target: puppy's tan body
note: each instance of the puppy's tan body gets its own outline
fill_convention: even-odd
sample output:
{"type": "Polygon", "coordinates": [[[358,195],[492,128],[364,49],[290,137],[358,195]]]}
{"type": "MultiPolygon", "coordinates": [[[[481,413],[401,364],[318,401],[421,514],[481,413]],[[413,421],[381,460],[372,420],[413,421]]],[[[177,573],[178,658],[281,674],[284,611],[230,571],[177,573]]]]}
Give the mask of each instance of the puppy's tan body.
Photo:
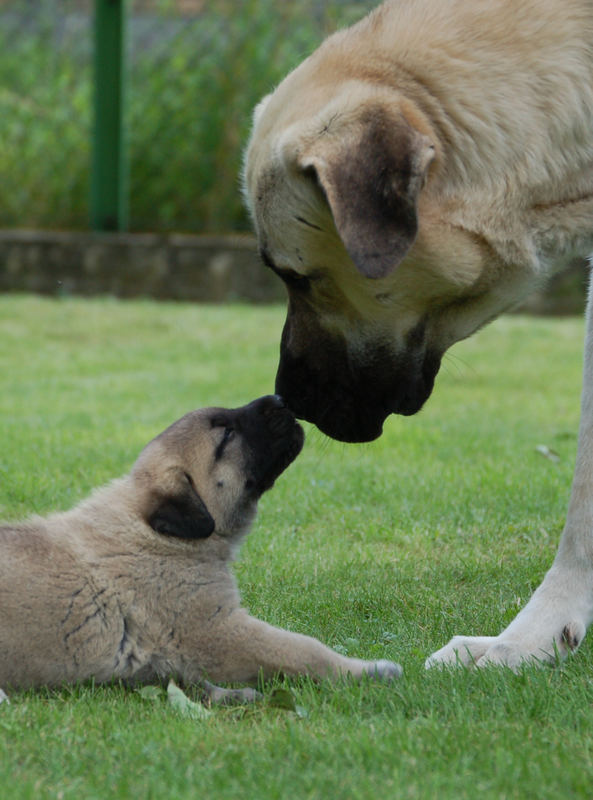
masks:
{"type": "MultiPolygon", "coordinates": [[[[389,413],[414,414],[429,397],[445,350],[518,302],[570,259],[593,251],[593,4],[588,0],[390,0],[357,24],[330,37],[257,106],[244,169],[245,196],[254,221],[264,262],[285,281],[290,295],[276,386],[294,412],[344,442],[376,439],[389,413]]],[[[566,529],[555,564],[531,602],[513,624],[497,637],[457,638],[429,662],[504,663],[513,666],[527,659],[551,660],[577,646],[593,617],[593,485],[593,318],[589,312],[579,457],[566,529]]]]}
{"type": "MultiPolygon", "coordinates": [[[[203,409],[185,416],[146,447],[130,475],[101,489],[71,511],[0,529],[0,683],[4,688],[52,685],[89,679],[102,682],[117,678],[140,683],[172,675],[186,682],[214,681],[251,681],[280,672],[334,678],[340,675],[391,677],[399,673],[395,664],[347,659],[309,637],[277,629],[248,615],[242,607],[229,564],[254,515],[258,497],[297,453],[303,438],[290,413],[274,398],[262,398],[244,410],[203,409]],[[265,452],[258,455],[258,438],[265,452]]],[[[216,700],[227,696],[217,690],[216,700]]]]}

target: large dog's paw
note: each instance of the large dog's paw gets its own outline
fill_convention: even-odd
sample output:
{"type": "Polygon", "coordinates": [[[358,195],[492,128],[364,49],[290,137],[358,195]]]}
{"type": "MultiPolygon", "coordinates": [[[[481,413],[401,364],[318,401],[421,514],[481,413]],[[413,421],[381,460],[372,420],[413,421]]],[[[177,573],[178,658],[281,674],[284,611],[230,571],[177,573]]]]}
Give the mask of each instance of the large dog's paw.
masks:
{"type": "Polygon", "coordinates": [[[425,664],[426,668],[443,665],[458,666],[472,666],[477,665],[488,650],[497,641],[497,637],[484,637],[454,636],[449,643],[434,653],[426,660],[425,664]]]}
{"type": "Polygon", "coordinates": [[[493,665],[502,665],[515,669],[526,663],[541,664],[558,662],[577,649],[586,632],[584,624],[575,621],[564,626],[558,635],[543,635],[538,643],[531,637],[521,642],[506,635],[506,631],[495,637],[478,637],[456,636],[445,646],[431,655],[426,661],[426,668],[442,665],[484,666],[493,665]]]}
{"type": "Polygon", "coordinates": [[[431,655],[426,662],[426,668],[442,665],[458,665],[473,666],[504,665],[516,670],[525,663],[540,664],[555,664],[577,649],[583,639],[593,615],[593,584],[590,573],[581,574],[553,567],[525,607],[505,630],[497,636],[475,637],[456,636],[446,645],[431,655]]]}

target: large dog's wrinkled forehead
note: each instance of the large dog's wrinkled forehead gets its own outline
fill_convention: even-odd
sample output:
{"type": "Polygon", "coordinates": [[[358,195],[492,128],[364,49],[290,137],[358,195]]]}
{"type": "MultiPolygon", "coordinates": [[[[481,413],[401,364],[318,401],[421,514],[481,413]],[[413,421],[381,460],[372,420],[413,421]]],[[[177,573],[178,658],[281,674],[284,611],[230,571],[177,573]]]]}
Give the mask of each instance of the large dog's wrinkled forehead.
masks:
{"type": "MultiPolygon", "coordinates": [[[[286,282],[293,303],[302,306],[303,295],[291,279],[295,274],[306,276],[310,283],[308,303],[323,326],[351,330],[363,326],[379,327],[383,316],[387,327],[391,328],[389,301],[394,281],[400,294],[400,329],[405,332],[416,325],[420,316],[411,310],[423,302],[417,296],[417,280],[407,293],[409,271],[404,264],[397,277],[392,272],[416,237],[417,227],[414,200],[433,157],[433,150],[426,137],[413,131],[401,113],[397,99],[386,100],[385,93],[353,81],[332,93],[325,85],[314,94],[300,115],[291,103],[278,102],[277,94],[264,100],[254,114],[254,130],[245,156],[244,191],[264,261],[286,282]]],[[[294,90],[289,84],[278,92],[286,99],[285,93],[294,90]]],[[[359,346],[351,337],[351,346],[359,346]]]]}
{"type": "MultiPolygon", "coordinates": [[[[293,231],[309,227],[308,236],[301,237],[303,242],[315,237],[315,230],[334,237],[343,245],[343,251],[363,276],[377,279],[384,277],[399,263],[415,239],[417,231],[416,199],[435,155],[435,147],[428,138],[410,123],[404,113],[407,102],[396,93],[370,87],[363,82],[352,80],[332,92],[324,83],[307,97],[307,107],[296,112],[291,103],[278,103],[276,94],[256,110],[252,136],[246,152],[244,175],[244,191],[261,245],[273,252],[276,258],[281,257],[281,242],[288,240],[293,249],[284,256],[294,267],[307,264],[307,255],[294,241],[293,231]]],[[[276,93],[280,95],[293,92],[290,81],[276,93]]]]}

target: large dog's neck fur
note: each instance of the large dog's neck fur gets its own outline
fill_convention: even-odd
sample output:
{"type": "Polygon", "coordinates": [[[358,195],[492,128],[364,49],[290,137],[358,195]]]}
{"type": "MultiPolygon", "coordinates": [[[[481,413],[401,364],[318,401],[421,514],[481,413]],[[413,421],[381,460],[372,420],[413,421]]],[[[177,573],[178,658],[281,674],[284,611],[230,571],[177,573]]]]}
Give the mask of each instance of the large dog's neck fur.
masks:
{"type": "Polygon", "coordinates": [[[402,76],[393,73],[393,65],[405,65],[405,74],[410,74],[435,101],[430,107],[447,155],[446,184],[452,188],[459,180],[469,184],[479,176],[484,180],[484,162],[490,165],[487,173],[495,185],[500,182],[501,171],[512,171],[515,179],[549,199],[548,185],[557,181],[559,193],[567,172],[565,162],[591,164],[593,148],[590,132],[593,126],[593,83],[587,47],[593,38],[589,4],[583,0],[580,11],[560,0],[523,0],[518,14],[516,0],[490,0],[486,2],[411,0],[404,2],[390,0],[356,26],[356,38],[340,33],[326,41],[326,47],[334,49],[342,36],[349,49],[355,43],[360,50],[385,52],[384,80],[402,87],[402,76]],[[549,143],[552,137],[579,151],[551,159],[549,143]],[[447,111],[434,116],[435,105],[447,111]]]}

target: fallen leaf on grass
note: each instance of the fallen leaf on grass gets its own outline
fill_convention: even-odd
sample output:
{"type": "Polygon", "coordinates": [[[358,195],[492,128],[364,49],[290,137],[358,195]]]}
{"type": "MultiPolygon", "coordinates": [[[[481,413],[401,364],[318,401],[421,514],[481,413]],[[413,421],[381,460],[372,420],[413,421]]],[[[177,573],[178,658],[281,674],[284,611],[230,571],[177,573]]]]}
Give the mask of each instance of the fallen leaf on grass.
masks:
{"type": "Polygon", "coordinates": [[[162,695],[162,691],[161,687],[149,685],[148,686],[144,686],[136,690],[137,692],[143,699],[155,702],[161,699],[162,695]]]}
{"type": "Polygon", "coordinates": [[[171,678],[167,687],[167,695],[168,701],[172,708],[182,715],[193,719],[202,721],[208,719],[213,713],[200,703],[190,700],[180,688],[175,683],[171,678]]]}
{"type": "Polygon", "coordinates": [[[295,698],[293,694],[289,689],[282,688],[278,688],[273,690],[267,698],[267,704],[269,707],[283,709],[291,711],[301,718],[306,718],[308,714],[307,710],[303,707],[296,704],[295,698]]]}
{"type": "Polygon", "coordinates": [[[541,444],[537,445],[535,449],[539,454],[555,463],[560,462],[560,457],[558,453],[550,448],[546,445],[541,444]]]}
{"type": "Polygon", "coordinates": [[[339,643],[335,643],[331,646],[335,651],[343,655],[347,655],[360,646],[360,641],[356,638],[352,637],[348,637],[344,640],[343,644],[339,643]]]}
{"type": "MultiPolygon", "coordinates": [[[[209,718],[213,712],[208,709],[201,703],[192,701],[176,684],[171,678],[167,687],[167,700],[169,705],[182,716],[202,721],[209,718]]],[[[282,688],[276,688],[265,699],[267,707],[286,710],[294,713],[300,718],[306,718],[309,714],[304,707],[297,705],[294,695],[290,689],[282,688]]],[[[159,702],[163,696],[163,691],[161,687],[148,685],[135,690],[143,699],[150,702],[159,702]]],[[[241,706],[235,709],[243,714],[250,710],[249,706],[241,706]]],[[[0,702],[2,702],[2,693],[0,689],[0,702]]]]}

